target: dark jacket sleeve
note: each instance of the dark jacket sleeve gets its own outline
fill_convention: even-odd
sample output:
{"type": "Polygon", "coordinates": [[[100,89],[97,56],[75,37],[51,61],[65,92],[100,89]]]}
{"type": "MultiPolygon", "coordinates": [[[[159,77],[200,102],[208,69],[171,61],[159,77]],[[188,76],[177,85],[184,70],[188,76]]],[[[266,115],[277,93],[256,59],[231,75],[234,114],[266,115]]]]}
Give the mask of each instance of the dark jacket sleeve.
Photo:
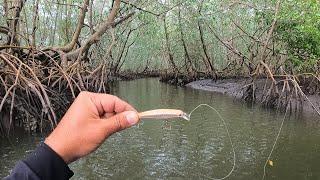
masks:
{"type": "Polygon", "coordinates": [[[69,168],[68,166],[60,156],[47,145],[45,143],[41,143],[32,154],[29,155],[25,160],[19,161],[12,171],[10,175],[4,179],[9,180],[17,180],[15,179],[24,180],[51,180],[56,179],[60,180],[67,179],[71,178],[73,176],[73,172],[69,168]]]}

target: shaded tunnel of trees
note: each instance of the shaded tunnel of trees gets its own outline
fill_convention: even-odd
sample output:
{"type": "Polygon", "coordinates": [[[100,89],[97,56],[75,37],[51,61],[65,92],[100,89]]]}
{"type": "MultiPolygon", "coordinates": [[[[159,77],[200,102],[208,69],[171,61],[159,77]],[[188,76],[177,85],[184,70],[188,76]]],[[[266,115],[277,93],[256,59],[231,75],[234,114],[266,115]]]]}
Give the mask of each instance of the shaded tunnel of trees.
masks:
{"type": "Polygon", "coordinates": [[[243,87],[243,99],[249,102],[256,101],[255,91],[257,86],[262,86],[256,81],[263,79],[263,95],[260,101],[267,106],[275,107],[286,106],[293,98],[303,101],[308,94],[319,94],[320,72],[320,3],[316,0],[297,1],[283,0],[252,0],[248,1],[228,0],[170,0],[33,0],[2,0],[0,6],[0,134],[7,134],[15,127],[22,127],[28,131],[41,131],[47,128],[53,129],[57,124],[59,119],[79,92],[84,90],[105,93],[109,92],[109,82],[119,78],[133,78],[141,75],[148,76],[160,76],[161,81],[181,85],[200,78],[209,78],[214,80],[228,78],[246,78],[248,83],[243,87]]]}

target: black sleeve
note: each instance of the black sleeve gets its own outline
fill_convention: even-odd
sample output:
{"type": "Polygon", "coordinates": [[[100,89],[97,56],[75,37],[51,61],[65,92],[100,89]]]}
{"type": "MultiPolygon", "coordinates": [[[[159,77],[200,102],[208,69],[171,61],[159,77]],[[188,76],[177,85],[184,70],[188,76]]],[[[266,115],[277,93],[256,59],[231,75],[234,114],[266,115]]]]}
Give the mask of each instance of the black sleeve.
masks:
{"type": "Polygon", "coordinates": [[[71,178],[73,176],[73,172],[69,168],[68,166],[60,156],[47,145],[45,143],[41,143],[32,154],[28,156],[25,160],[19,161],[9,176],[4,179],[11,180],[21,179],[23,180],[27,179],[46,180],[52,180],[57,179],[62,180],[71,178]]]}

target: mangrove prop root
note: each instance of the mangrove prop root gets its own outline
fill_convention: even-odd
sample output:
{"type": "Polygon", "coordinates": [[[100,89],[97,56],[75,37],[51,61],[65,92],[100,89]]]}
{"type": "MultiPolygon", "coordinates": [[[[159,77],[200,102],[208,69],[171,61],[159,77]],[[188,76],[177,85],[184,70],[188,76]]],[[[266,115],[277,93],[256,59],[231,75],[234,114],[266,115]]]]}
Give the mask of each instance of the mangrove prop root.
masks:
{"type": "Polygon", "coordinates": [[[28,131],[41,131],[48,128],[53,129],[57,125],[58,121],[65,112],[72,101],[81,90],[85,90],[106,93],[109,91],[108,78],[109,69],[104,65],[101,69],[99,64],[90,68],[84,63],[75,63],[62,67],[59,62],[59,57],[53,57],[50,52],[38,51],[32,51],[33,56],[21,56],[9,54],[5,52],[0,52],[0,117],[9,117],[9,121],[0,121],[1,133],[5,133],[9,134],[11,129],[17,126],[21,126],[28,131]],[[44,56],[37,56],[34,54],[41,54],[44,56]]]}
{"type": "Polygon", "coordinates": [[[255,71],[251,76],[251,82],[243,87],[244,90],[242,98],[248,102],[253,102],[257,100],[261,102],[263,106],[281,109],[285,110],[288,104],[294,104],[298,107],[302,108],[302,104],[305,99],[317,114],[320,116],[320,108],[315,105],[308,97],[305,93],[317,93],[318,89],[317,89],[320,84],[320,79],[317,75],[310,73],[298,74],[296,75],[288,74],[280,67],[280,75],[274,74],[269,66],[262,61],[256,67],[255,71]],[[257,89],[261,86],[263,86],[261,93],[260,99],[257,99],[257,89]],[[261,81],[261,77],[265,79],[264,85],[259,85],[258,81],[261,81]],[[302,82],[304,79],[305,83],[303,85],[302,82]]]}

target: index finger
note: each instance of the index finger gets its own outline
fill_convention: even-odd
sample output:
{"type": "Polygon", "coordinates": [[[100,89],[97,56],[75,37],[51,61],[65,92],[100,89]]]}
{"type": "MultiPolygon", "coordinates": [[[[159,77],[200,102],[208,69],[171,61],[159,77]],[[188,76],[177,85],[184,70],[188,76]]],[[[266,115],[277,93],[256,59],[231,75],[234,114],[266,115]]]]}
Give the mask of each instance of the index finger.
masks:
{"type": "Polygon", "coordinates": [[[107,94],[91,93],[91,99],[95,105],[98,111],[99,115],[102,115],[106,113],[118,113],[126,111],[136,111],[131,105],[118,97],[113,95],[107,94]]]}

